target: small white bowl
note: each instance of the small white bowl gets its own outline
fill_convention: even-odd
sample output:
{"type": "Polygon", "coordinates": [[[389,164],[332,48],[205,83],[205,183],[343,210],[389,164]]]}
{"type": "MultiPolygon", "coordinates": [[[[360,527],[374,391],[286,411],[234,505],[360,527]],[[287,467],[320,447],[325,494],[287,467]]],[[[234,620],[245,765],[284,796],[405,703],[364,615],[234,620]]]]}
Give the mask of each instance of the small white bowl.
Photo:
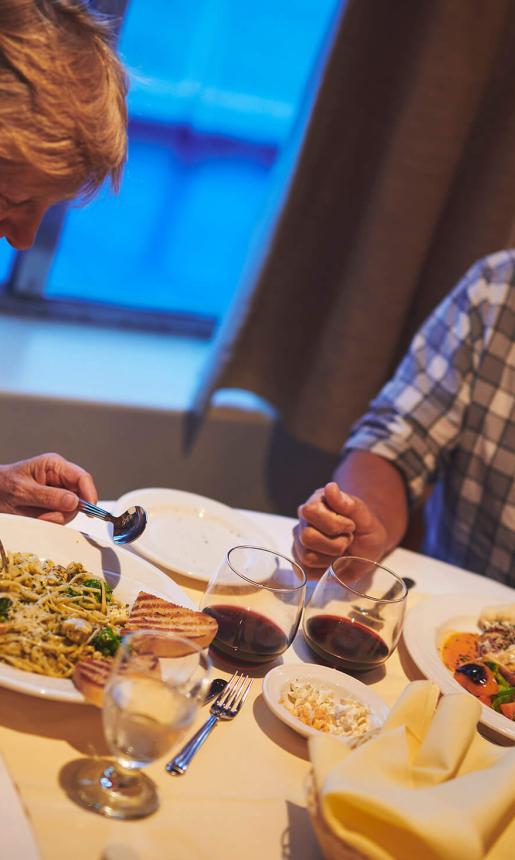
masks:
{"type": "MultiPolygon", "coordinates": [[[[263,695],[266,703],[270,709],[281,721],[300,734],[307,737],[326,733],[307,725],[291,714],[285,706],[279,702],[285,685],[291,681],[298,680],[322,685],[340,695],[351,695],[368,707],[371,713],[370,721],[372,728],[378,728],[384,723],[390,710],[380,697],[368,686],[351,676],[332,668],[316,664],[299,663],[301,664],[284,664],[276,667],[269,671],[263,680],[263,695]]],[[[348,738],[340,735],[329,735],[344,741],[352,741],[352,736],[348,738]]]]}

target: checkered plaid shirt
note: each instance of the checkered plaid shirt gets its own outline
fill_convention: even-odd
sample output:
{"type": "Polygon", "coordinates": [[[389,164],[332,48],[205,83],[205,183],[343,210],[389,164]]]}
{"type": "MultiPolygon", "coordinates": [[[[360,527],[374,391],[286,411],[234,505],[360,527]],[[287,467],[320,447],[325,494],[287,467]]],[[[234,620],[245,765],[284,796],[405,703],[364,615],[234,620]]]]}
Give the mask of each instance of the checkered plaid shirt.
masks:
{"type": "Polygon", "coordinates": [[[445,561],[485,575],[515,587],[515,250],[499,252],[476,263],[421,327],[394,376],[371,403],[369,412],[356,423],[344,448],[368,450],[395,463],[404,477],[410,506],[417,506],[429,486],[434,485],[426,513],[427,531],[424,552],[445,561]]]}

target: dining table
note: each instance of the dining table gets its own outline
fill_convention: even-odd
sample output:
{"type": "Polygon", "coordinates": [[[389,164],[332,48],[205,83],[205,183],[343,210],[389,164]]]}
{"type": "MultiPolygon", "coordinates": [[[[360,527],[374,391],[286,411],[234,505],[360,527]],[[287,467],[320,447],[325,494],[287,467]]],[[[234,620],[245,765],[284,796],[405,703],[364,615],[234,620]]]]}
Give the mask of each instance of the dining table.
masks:
{"type": "MultiPolygon", "coordinates": [[[[154,762],[145,771],[157,786],[160,799],[158,811],[146,818],[124,821],[110,819],[80,807],[70,798],[69,781],[78,764],[85,756],[108,755],[100,710],[91,705],[62,703],[0,687],[0,755],[20,795],[42,860],[221,860],[315,860],[322,857],[306,806],[306,789],[311,766],[307,740],[277,718],[268,707],[262,695],[262,681],[271,663],[247,670],[255,678],[249,696],[235,720],[219,724],[182,777],[173,776],[164,771],[165,758],[154,762]]],[[[384,561],[393,571],[416,581],[408,596],[408,609],[436,595],[484,595],[485,601],[495,602],[503,587],[489,579],[407,549],[397,548],[384,561]]],[[[423,677],[409,656],[402,637],[398,647],[383,666],[357,676],[381,697],[391,707],[410,680],[423,677]]],[[[273,514],[247,511],[243,513],[274,539],[275,549],[291,556],[293,519],[273,514]]],[[[290,648],[274,664],[316,662],[299,630],[290,648]]],[[[107,524],[79,514],[67,528],[76,528],[95,537],[108,539],[107,524]]],[[[197,606],[206,584],[163,569],[197,606]]],[[[213,673],[229,679],[235,667],[215,656],[213,673]]],[[[209,709],[200,707],[192,732],[206,719],[209,709]]],[[[0,832],[0,857],[4,860],[26,860],[23,856],[7,857],[2,852],[2,837],[0,832]]],[[[104,500],[102,507],[110,508],[113,503],[104,500]]],[[[221,559],[213,559],[214,569],[221,559]]]]}

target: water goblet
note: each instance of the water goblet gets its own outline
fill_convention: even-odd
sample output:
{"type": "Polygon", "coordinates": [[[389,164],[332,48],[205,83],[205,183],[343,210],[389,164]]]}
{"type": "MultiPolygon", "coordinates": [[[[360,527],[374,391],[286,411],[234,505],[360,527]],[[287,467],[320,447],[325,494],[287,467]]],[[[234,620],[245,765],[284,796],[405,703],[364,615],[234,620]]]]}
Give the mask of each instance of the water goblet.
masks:
{"type": "Polygon", "coordinates": [[[273,550],[252,546],[236,546],[229,550],[217,571],[211,578],[199,607],[218,621],[218,631],[210,647],[238,663],[261,663],[273,660],[287,650],[297,631],[304,603],[306,583],[306,575],[299,564],[273,550]]]}
{"type": "Polygon", "coordinates": [[[312,651],[335,668],[351,671],[362,671],[371,669],[383,663],[395,650],[401,634],[406,605],[407,587],[400,577],[380,563],[354,556],[344,556],[335,560],[316,585],[304,614],[303,625],[304,636],[312,651]]]}
{"type": "Polygon", "coordinates": [[[89,809],[112,818],[127,819],[143,817],[155,811],[160,803],[154,782],[140,772],[142,768],[168,753],[172,746],[192,724],[199,704],[204,699],[209,685],[210,661],[207,652],[190,641],[171,632],[141,629],[123,638],[104,692],[102,715],[105,738],[116,761],[108,763],[100,759],[87,760],[74,777],[73,798],[89,809]]]}

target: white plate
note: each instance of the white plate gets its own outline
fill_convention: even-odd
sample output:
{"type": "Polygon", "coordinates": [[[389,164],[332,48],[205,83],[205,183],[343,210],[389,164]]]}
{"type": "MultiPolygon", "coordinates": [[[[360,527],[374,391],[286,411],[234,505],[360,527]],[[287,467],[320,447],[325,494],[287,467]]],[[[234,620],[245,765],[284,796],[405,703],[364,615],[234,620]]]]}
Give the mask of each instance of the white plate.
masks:
{"type": "MultiPolygon", "coordinates": [[[[314,735],[327,734],[307,725],[293,715],[279,702],[284,686],[289,682],[296,679],[322,684],[340,695],[350,694],[367,706],[371,712],[371,727],[380,727],[388,717],[389,709],[380,697],[368,686],[353,677],[333,668],[316,664],[302,663],[298,664],[286,664],[278,666],[268,672],[263,681],[263,696],[268,706],[276,716],[292,729],[306,737],[314,735]]],[[[330,735],[344,741],[345,737],[330,735]]]]}
{"type": "MultiPolygon", "coordinates": [[[[439,686],[442,693],[452,693],[463,692],[464,688],[454,679],[452,673],[444,666],[439,653],[439,648],[447,635],[455,631],[465,631],[478,632],[477,620],[481,612],[485,607],[514,601],[514,591],[506,587],[500,590],[497,584],[492,597],[479,595],[449,595],[437,597],[419,604],[409,611],[404,623],[403,638],[410,655],[423,674],[439,686]]],[[[480,722],[505,737],[515,741],[515,723],[486,705],[482,705],[480,722]]]]}
{"type": "Polygon", "coordinates": [[[218,568],[228,549],[236,545],[249,544],[276,550],[275,541],[267,532],[244,515],[223,504],[212,499],[187,492],[161,488],[145,488],[127,493],[116,501],[115,514],[121,513],[132,505],[141,505],[147,512],[148,524],[142,536],[132,545],[135,550],[151,561],[178,573],[207,583],[213,572],[218,568]]]}
{"type": "MultiPolygon", "coordinates": [[[[111,586],[116,597],[123,602],[132,603],[140,590],[145,590],[188,608],[196,608],[192,601],[169,577],[136,555],[115,545],[93,538],[74,529],[24,517],[5,514],[0,514],[0,537],[6,550],[32,553],[42,559],[50,559],[58,564],[66,565],[72,562],[81,562],[88,571],[99,577],[103,575],[111,586]]],[[[52,678],[14,668],[0,662],[0,685],[21,692],[49,699],[72,703],[84,703],[84,698],[69,679],[52,678]]]]}

